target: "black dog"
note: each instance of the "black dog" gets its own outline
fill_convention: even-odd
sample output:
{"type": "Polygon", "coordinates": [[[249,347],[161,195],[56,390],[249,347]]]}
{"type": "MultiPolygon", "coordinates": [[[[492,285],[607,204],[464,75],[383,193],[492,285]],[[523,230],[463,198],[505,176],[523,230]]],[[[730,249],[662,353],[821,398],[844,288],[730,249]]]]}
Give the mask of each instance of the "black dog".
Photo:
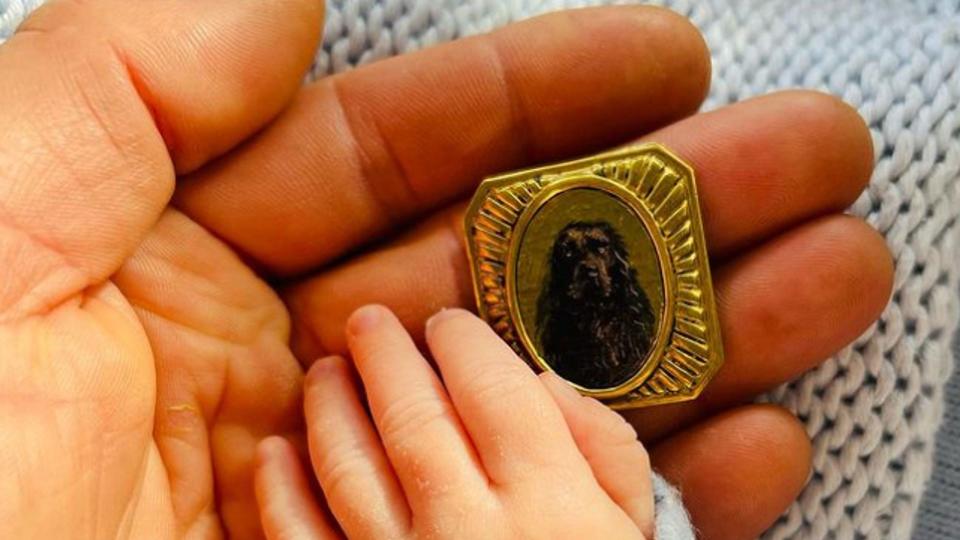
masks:
{"type": "Polygon", "coordinates": [[[572,222],[560,231],[553,245],[548,276],[538,300],[537,312],[538,335],[545,361],[563,378],[589,388],[607,388],[623,383],[636,373],[650,348],[655,331],[655,320],[649,300],[638,282],[623,240],[610,224],[602,222],[572,222]]]}

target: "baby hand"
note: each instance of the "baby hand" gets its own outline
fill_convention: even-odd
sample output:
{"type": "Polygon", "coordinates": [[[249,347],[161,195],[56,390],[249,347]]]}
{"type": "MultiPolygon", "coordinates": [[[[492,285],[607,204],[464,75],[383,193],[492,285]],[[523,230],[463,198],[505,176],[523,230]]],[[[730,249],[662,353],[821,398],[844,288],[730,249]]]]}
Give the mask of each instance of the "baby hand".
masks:
{"type": "Polygon", "coordinates": [[[438,377],[392,312],[380,306],[368,306],[355,312],[347,324],[348,343],[361,388],[349,363],[338,357],[323,358],[314,364],[305,379],[305,411],[311,464],[327,505],[314,497],[292,444],[276,436],[263,441],[259,447],[256,488],[264,530],[271,540],[302,538],[409,538],[504,539],[527,538],[653,538],[653,501],[649,461],[631,426],[595,399],[583,397],[553,374],[535,375],[485,323],[466,311],[453,309],[440,312],[427,323],[426,340],[442,378],[438,377]]]}

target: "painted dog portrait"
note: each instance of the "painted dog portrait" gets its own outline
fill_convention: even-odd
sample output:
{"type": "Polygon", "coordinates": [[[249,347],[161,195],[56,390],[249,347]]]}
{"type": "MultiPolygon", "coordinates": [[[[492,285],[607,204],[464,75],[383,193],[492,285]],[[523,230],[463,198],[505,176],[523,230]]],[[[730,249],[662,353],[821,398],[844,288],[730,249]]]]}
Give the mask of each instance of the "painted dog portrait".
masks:
{"type": "Polygon", "coordinates": [[[639,283],[624,241],[620,234],[606,221],[576,221],[568,224],[557,234],[549,254],[549,265],[537,303],[537,336],[544,361],[561,377],[586,388],[597,389],[614,387],[629,380],[641,367],[657,333],[656,318],[647,295],[639,283]]]}

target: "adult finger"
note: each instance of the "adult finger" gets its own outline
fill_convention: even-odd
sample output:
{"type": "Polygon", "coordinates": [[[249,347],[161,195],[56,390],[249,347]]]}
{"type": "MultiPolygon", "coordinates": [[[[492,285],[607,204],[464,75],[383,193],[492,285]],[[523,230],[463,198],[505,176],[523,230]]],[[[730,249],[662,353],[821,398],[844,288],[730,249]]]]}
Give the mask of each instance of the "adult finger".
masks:
{"type": "Polygon", "coordinates": [[[305,89],[287,113],[243,151],[190,178],[178,190],[177,203],[188,214],[273,271],[289,274],[315,267],[424,212],[471,190],[482,176],[502,170],[614,145],[695,111],[703,97],[709,80],[709,57],[699,32],[684,18],[663,9],[633,6],[566,11],[542,16],[480,36],[377,63],[323,80],[305,89]]]}
{"type": "Polygon", "coordinates": [[[654,507],[653,488],[649,458],[644,447],[638,440],[636,431],[619,415],[595,399],[581,395],[558,376],[547,371],[539,376],[560,409],[579,449],[589,464],[598,483],[639,528],[645,538],[654,538],[654,507]]]}
{"type": "Polygon", "coordinates": [[[166,0],[148,3],[119,0],[101,0],[85,2],[54,2],[39,9],[0,50],[0,72],[7,74],[0,88],[0,162],[4,181],[0,196],[0,256],[4,260],[0,309],[8,318],[41,311],[109,276],[135,247],[166,204],[173,188],[174,172],[190,170],[246,137],[279,111],[297,87],[319,33],[322,7],[314,0],[286,0],[264,4],[250,2],[166,0]]]}
{"type": "Polygon", "coordinates": [[[776,520],[796,497],[806,482],[811,468],[811,445],[801,424],[785,410],[767,405],[748,405],[707,420],[666,440],[652,449],[651,458],[654,467],[662,476],[679,489],[700,538],[707,540],[744,540],[757,537],[776,520]]]}
{"type": "Polygon", "coordinates": [[[331,540],[341,538],[336,526],[329,519],[315,500],[297,453],[290,443],[280,437],[273,436],[261,441],[257,449],[257,462],[255,474],[256,495],[260,509],[260,517],[264,532],[269,540],[331,540]]]}
{"type": "Polygon", "coordinates": [[[833,215],[810,222],[776,238],[718,268],[715,275],[725,356],[725,364],[703,393],[694,401],[623,412],[645,441],[650,441],[718,410],[743,401],[801,374],[855,339],[879,317],[890,296],[893,280],[893,261],[883,237],[861,220],[850,216],[833,215]]]}
{"type": "Polygon", "coordinates": [[[347,362],[341,357],[327,357],[316,362],[309,372],[305,384],[304,408],[307,425],[307,437],[312,466],[332,512],[347,536],[365,538],[396,538],[408,529],[411,517],[410,511],[399,483],[364,406],[347,362]]]}
{"type": "Polygon", "coordinates": [[[413,334],[434,314],[446,307],[470,307],[474,306],[470,272],[463,242],[457,233],[462,232],[462,206],[458,205],[455,210],[438,214],[409,233],[371,253],[365,254],[289,288],[284,296],[291,313],[294,327],[291,345],[300,362],[308,363],[318,356],[309,356],[320,351],[346,351],[346,341],[344,330],[347,318],[360,305],[375,303],[387,305],[413,334]],[[367,298],[377,298],[376,302],[360,302],[367,298]],[[378,283],[378,287],[369,287],[372,282],[378,283]]]}
{"type": "Polygon", "coordinates": [[[352,315],[347,326],[351,355],[363,382],[369,408],[383,444],[415,516],[439,524],[462,500],[445,496],[463,493],[486,493],[487,481],[470,441],[438,377],[394,315],[383,306],[371,305],[360,309],[352,315]],[[448,486],[441,490],[436,486],[448,486]]]}
{"type": "MultiPolygon", "coordinates": [[[[704,392],[696,401],[625,412],[645,441],[655,439],[710,412],[741,401],[793,377],[809,369],[860,335],[880,315],[892,288],[892,260],[883,238],[858,218],[834,214],[801,225],[714,269],[714,276],[726,363],[704,392]]],[[[286,300],[294,315],[294,352],[301,358],[318,350],[342,350],[346,344],[331,334],[342,329],[342,312],[357,302],[377,301],[396,308],[409,329],[422,324],[430,308],[474,305],[464,254],[447,216],[426,225],[423,230],[379,252],[364,257],[288,291],[286,300]],[[364,285],[373,277],[385,285],[374,290],[364,285]]]]}
{"type": "MultiPolygon", "coordinates": [[[[190,171],[232,147],[269,121],[285,106],[298,88],[313,55],[322,27],[323,3],[310,0],[279,0],[268,4],[222,0],[198,3],[185,0],[164,0],[148,4],[121,0],[99,0],[88,2],[51,2],[32,14],[8,43],[18,68],[26,68],[27,57],[50,52],[54,57],[79,69],[79,73],[52,75],[54,88],[74,92],[73,105],[88,104],[96,120],[101,120],[107,136],[123,136],[120,120],[134,121],[139,129],[159,131],[179,173],[190,171]],[[142,127],[144,108],[154,125],[142,127]],[[126,108],[131,98],[138,98],[143,106],[126,108]],[[113,109],[107,99],[123,99],[113,109]],[[124,113],[134,114],[132,118],[113,116],[124,113]],[[97,75],[109,77],[107,81],[96,81],[97,75]]],[[[50,65],[49,57],[37,67],[44,68],[50,65]]]]}
{"type": "Polygon", "coordinates": [[[722,259],[806,220],[831,212],[841,212],[851,205],[865,188],[873,168],[873,149],[870,131],[855,109],[831,95],[813,91],[796,90],[773,93],[689,118],[643,137],[640,142],[651,141],[662,143],[688,161],[696,172],[708,248],[712,259],[722,259]]]}
{"type": "MultiPolygon", "coordinates": [[[[787,92],[756,99],[683,120],[649,136],[668,145],[696,166],[698,189],[704,216],[707,243],[714,261],[730,257],[746,245],[774,235],[805,220],[845,208],[854,201],[870,177],[870,135],[859,116],[847,106],[824,94],[805,92],[787,92]]],[[[442,306],[471,306],[473,293],[462,237],[462,214],[459,207],[426,221],[404,237],[368,255],[350,261],[302,281],[285,294],[298,331],[293,344],[308,360],[318,356],[317,349],[344,350],[343,325],[349,313],[363,303],[380,302],[394,309],[409,328],[419,328],[427,317],[442,306]],[[367,284],[374,279],[383,286],[372,289],[367,284]]]]}

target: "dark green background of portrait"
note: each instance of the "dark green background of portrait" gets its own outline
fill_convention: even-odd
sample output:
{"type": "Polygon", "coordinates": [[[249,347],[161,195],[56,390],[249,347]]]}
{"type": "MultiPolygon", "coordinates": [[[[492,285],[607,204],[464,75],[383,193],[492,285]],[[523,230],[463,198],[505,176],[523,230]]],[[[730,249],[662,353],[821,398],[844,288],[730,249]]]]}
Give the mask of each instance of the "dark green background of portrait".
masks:
{"type": "Polygon", "coordinates": [[[531,342],[541,352],[536,324],[538,298],[542,289],[546,286],[553,246],[559,232],[568,224],[574,221],[605,221],[620,233],[627,247],[630,265],[636,270],[639,283],[647,295],[654,313],[656,329],[661,325],[664,297],[663,284],[655,246],[643,223],[631,208],[612,194],[594,188],[575,188],[555,195],[538,209],[523,233],[518,249],[514,284],[521,321],[531,342]]]}

